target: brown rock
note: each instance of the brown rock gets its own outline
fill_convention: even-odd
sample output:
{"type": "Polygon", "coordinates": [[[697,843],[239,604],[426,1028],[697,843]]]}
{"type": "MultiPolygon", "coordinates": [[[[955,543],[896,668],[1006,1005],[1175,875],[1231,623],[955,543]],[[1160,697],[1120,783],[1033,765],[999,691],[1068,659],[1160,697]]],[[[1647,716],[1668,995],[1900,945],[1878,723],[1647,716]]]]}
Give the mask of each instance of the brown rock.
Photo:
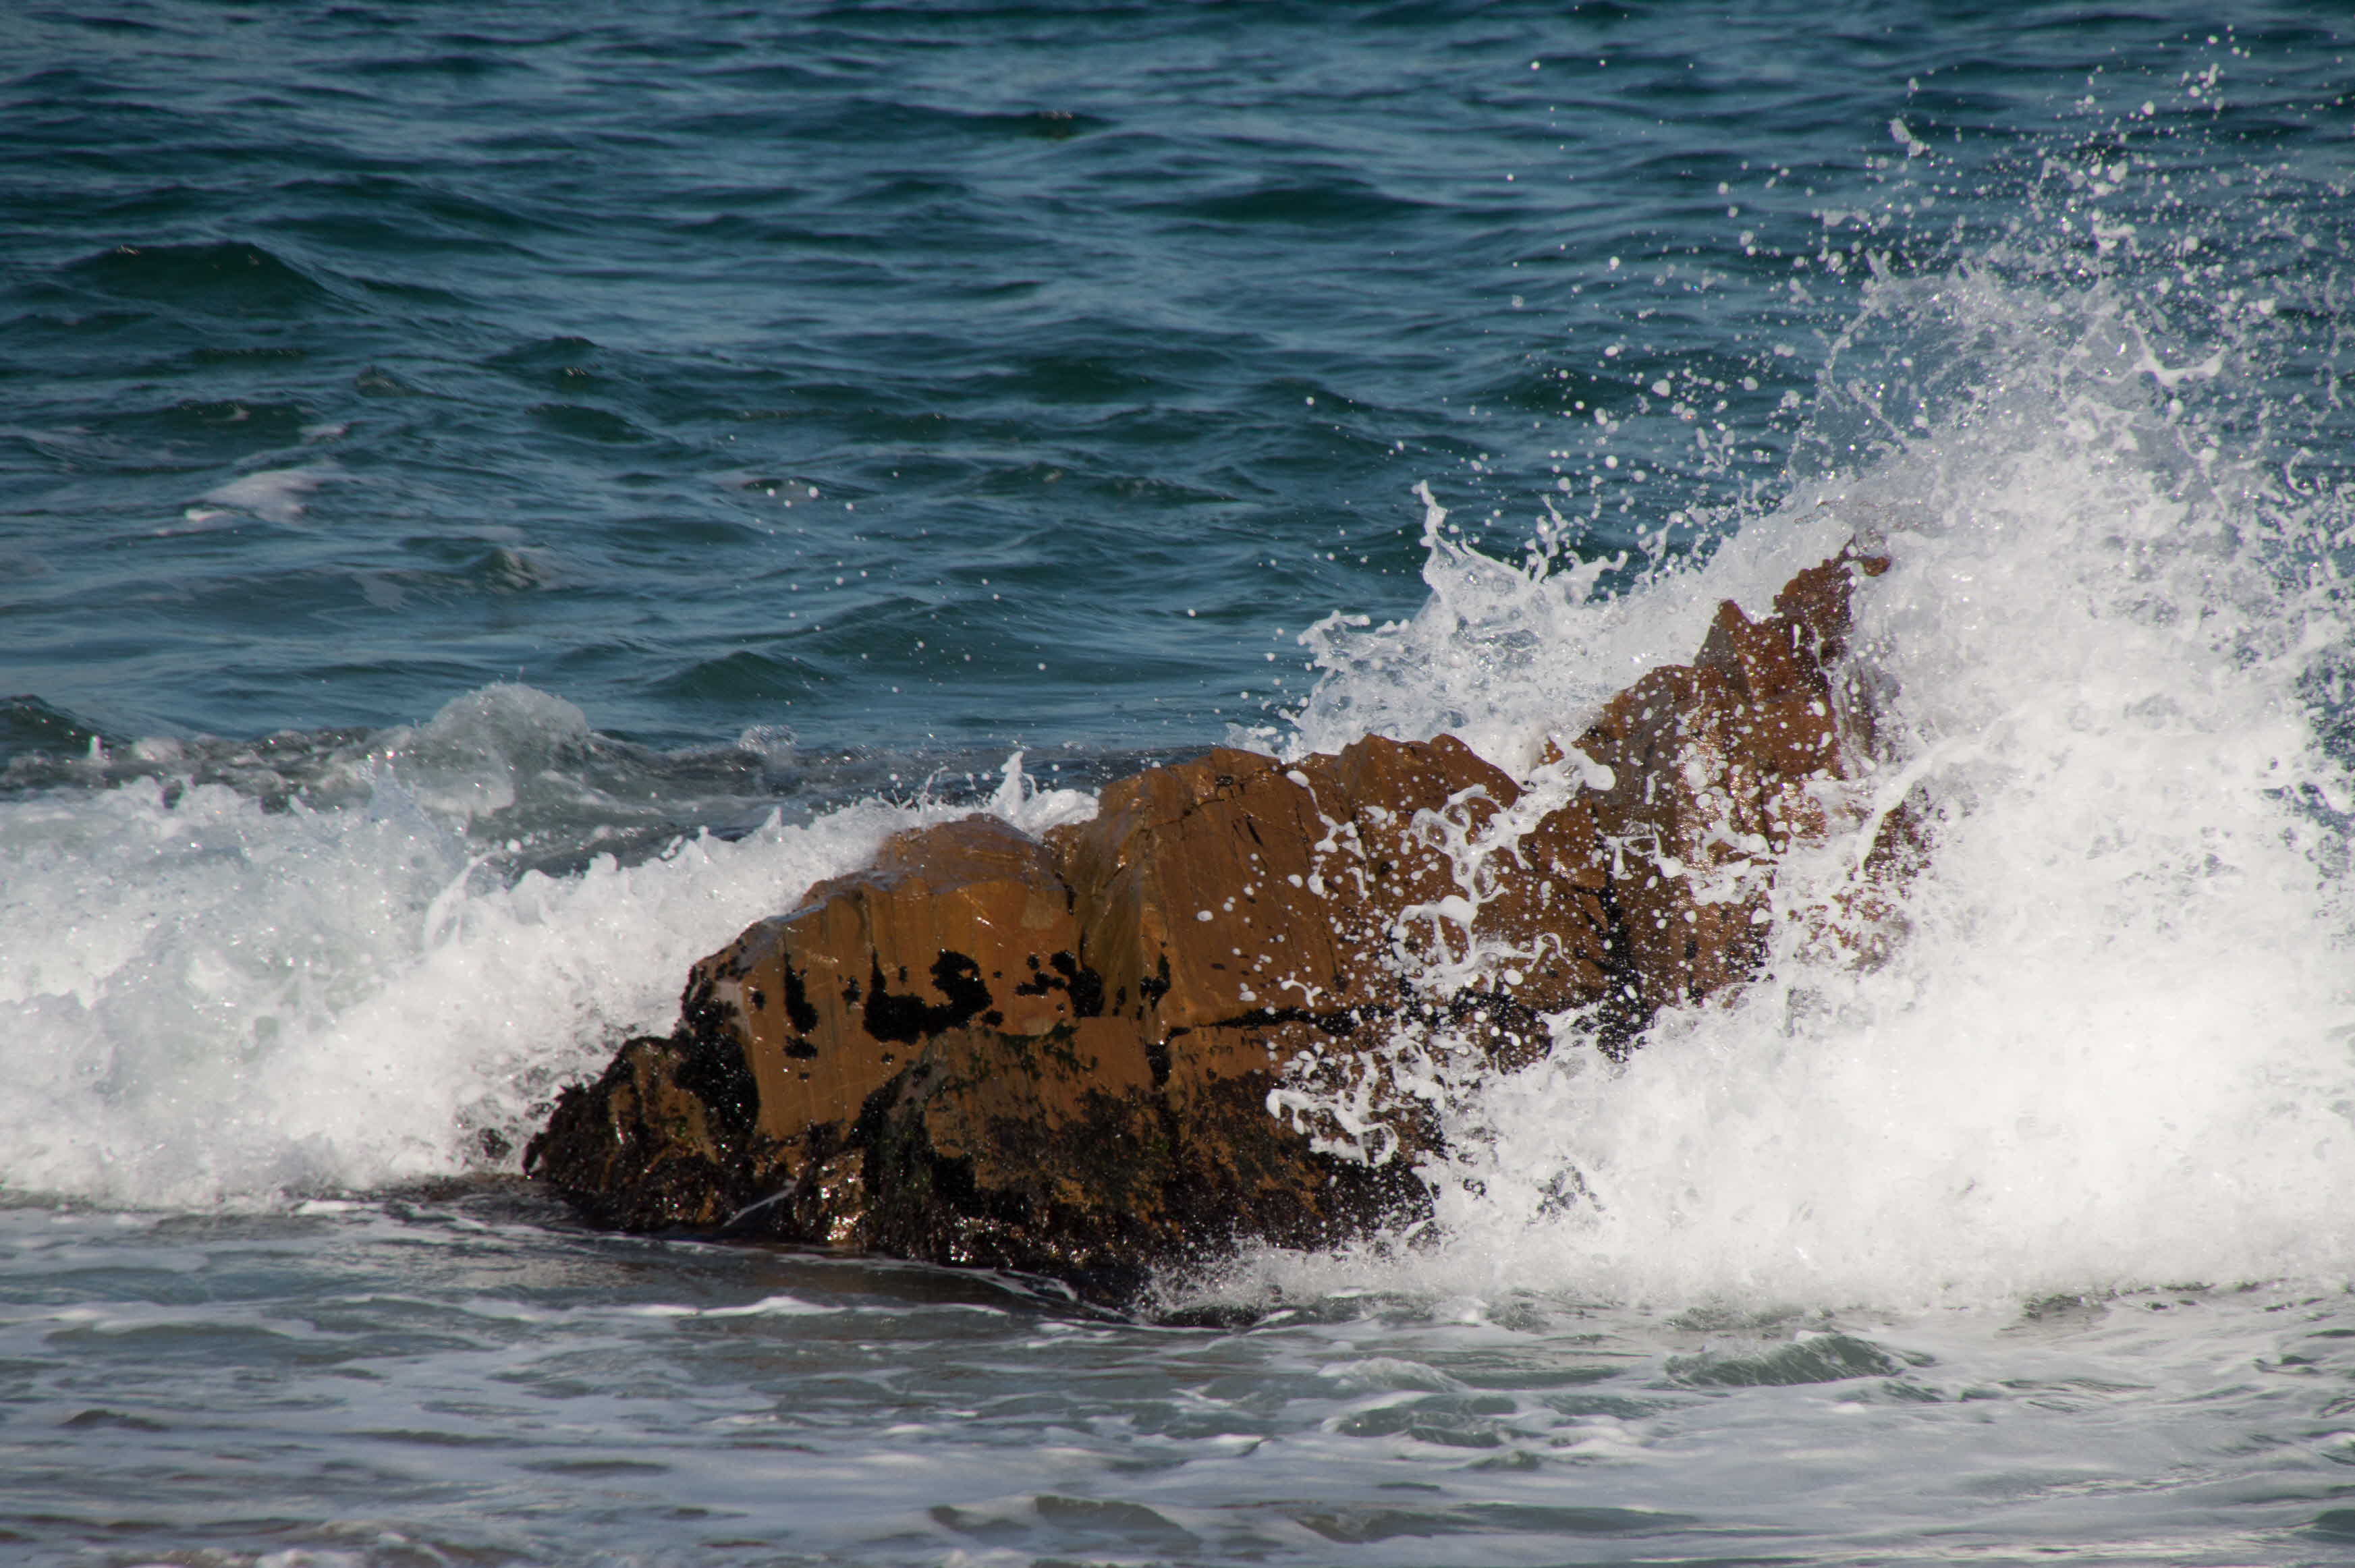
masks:
{"type": "Polygon", "coordinates": [[[754,1088],[746,1073],[720,1065],[681,1038],[637,1037],[627,1041],[598,1080],[562,1092],[549,1125],[525,1150],[526,1169],[539,1169],[593,1225],[635,1232],[719,1228],[773,1185],[775,1168],[748,1136],[754,1088]]]}
{"type": "Polygon", "coordinates": [[[1887,559],[1844,555],[1800,573],[1776,596],[1774,614],[1753,623],[1731,601],[1723,602],[1694,664],[1656,669],[1613,699],[1575,744],[1585,758],[1610,770],[1612,784],[1582,801],[1611,860],[1604,896],[1624,944],[1616,988],[1601,1024],[1601,1044],[1611,1054],[1623,1054],[1659,1007],[1695,1002],[1755,971],[1769,919],[1765,899],[1778,860],[1796,837],[1821,837],[1831,825],[1832,784],[1855,777],[1868,741],[1854,705],[1836,700],[1829,671],[1845,654],[1852,570],[1872,577],[1886,570],[1887,559]]]}
{"type": "Polygon", "coordinates": [[[863,870],[812,887],[796,911],[755,924],[690,972],[682,1009],[689,1034],[739,1051],[759,1089],[753,1124],[767,1137],[787,1142],[857,1106],[905,1067],[926,1040],[968,1025],[1028,1036],[1103,1010],[1075,965],[1079,941],[1068,894],[1045,848],[1000,819],[975,815],[958,822],[898,834],[863,870]]]}
{"type": "Polygon", "coordinates": [[[1105,1299],[1127,1296],[1152,1269],[1241,1238],[1321,1245],[1425,1200],[1411,1162],[1440,1143],[1432,1106],[1391,1082],[1386,1042],[1406,1038],[1476,1072],[1522,1064],[1550,1049],[1560,1019],[1580,1016],[1606,1053],[1624,1055],[1659,1007],[1694,1003],[1753,972],[1775,859],[1796,837],[1826,829],[1829,783],[1850,775],[1863,740],[1826,672],[1843,655],[1852,569],[1875,575],[1886,561],[1842,557],[1797,576],[1762,621],[1724,603],[1694,664],[1655,670],[1625,692],[1525,787],[1448,735],[1416,743],[1374,738],[1292,764],[1229,748],[1108,785],[1094,820],[1035,839],[983,816],[896,836],[867,869],[813,887],[794,911],[757,923],[691,972],[676,1037],[632,1041],[596,1083],[567,1092],[526,1160],[598,1222],[638,1229],[687,1226],[1054,1275],[1105,1299]]]}

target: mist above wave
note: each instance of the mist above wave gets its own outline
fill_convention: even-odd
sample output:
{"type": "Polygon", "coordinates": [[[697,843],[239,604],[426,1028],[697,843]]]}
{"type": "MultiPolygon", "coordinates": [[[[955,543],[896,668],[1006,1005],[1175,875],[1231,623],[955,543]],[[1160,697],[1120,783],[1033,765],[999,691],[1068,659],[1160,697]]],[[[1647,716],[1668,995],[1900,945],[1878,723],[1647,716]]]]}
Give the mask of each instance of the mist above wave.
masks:
{"type": "Polygon", "coordinates": [[[1629,672],[1691,644],[1719,597],[1758,610],[1788,569],[1860,537],[1896,563],[1857,595],[1856,656],[1875,691],[1879,771],[1866,783],[1860,830],[1786,859],[1765,973],[1731,1001],[1667,1012],[1624,1066],[1571,1051],[1518,1074],[1455,1086],[1453,1158],[1429,1168],[1439,1216],[1411,1242],[1326,1259],[1256,1259],[1224,1288],[1291,1294],[1371,1283],[1437,1290],[1567,1290],[1615,1299],[1975,1302],[2185,1280],[2345,1279],[2355,1267],[2355,1234],[2339,1197],[2355,1179],[2355,986],[2350,976],[2348,661],[2355,635],[2342,570],[2355,539],[2349,492],[2300,447],[2309,412],[2280,390],[2306,344],[2279,329],[2277,298],[2216,297],[2195,335],[2150,280],[2054,268],[2050,256],[1991,250],[1943,274],[1875,282],[1850,332],[1820,400],[1822,428],[1881,431],[1865,461],[1806,483],[1719,546],[1605,594],[1586,569],[1497,562],[1450,539],[1433,507],[1428,603],[1412,619],[1378,627],[1329,620],[1307,638],[1328,675],[1299,713],[1300,744],[1330,745],[1358,727],[1404,734],[1453,726],[1510,764],[1629,672]],[[1891,895],[1902,940],[1883,962],[1823,941],[1816,915],[1860,866],[1874,827],[1902,802],[1925,827],[1927,866],[1891,895]],[[1884,417],[1930,404],[1928,381],[1952,388],[1936,420],[1884,417]]]}

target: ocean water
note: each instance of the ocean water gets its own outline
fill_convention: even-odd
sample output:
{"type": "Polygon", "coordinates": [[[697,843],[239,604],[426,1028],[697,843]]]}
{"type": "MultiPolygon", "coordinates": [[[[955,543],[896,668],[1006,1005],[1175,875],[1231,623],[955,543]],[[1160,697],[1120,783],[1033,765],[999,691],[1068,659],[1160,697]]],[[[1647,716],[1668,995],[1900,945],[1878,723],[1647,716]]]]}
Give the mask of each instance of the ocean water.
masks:
{"type": "Polygon", "coordinates": [[[123,1568],[603,1564],[2338,1563],[2355,1558],[2355,21],[2325,6],[1478,4],[257,5],[159,0],[0,15],[0,1561],[123,1568]],[[1857,600],[1881,755],[1777,875],[1766,972],[1736,998],[1668,1014],[1615,1066],[1567,1019],[1548,1061],[1484,1078],[1402,1041],[1389,1066],[1451,1119],[1431,1221],[1332,1253],[1239,1255],[1116,1317],[1032,1282],[815,1253],[590,1233],[515,1171],[555,1091],[674,1015],[687,964],[910,824],[986,808],[1033,827],[1085,817],[1105,779],[1227,741],[1289,752],[1451,731],[1514,770],[1649,667],[1689,656],[1720,598],[1747,604],[1856,537],[1895,560],[1857,600]],[[1861,845],[1901,802],[1927,826],[1924,869],[1860,904],[1861,845]]]}

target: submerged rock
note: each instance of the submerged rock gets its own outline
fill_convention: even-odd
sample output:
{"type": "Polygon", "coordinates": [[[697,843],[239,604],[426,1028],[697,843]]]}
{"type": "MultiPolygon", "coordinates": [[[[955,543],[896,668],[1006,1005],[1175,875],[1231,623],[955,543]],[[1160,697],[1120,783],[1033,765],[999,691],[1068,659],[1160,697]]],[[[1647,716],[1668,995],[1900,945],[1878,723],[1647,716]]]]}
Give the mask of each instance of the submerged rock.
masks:
{"type": "Polygon", "coordinates": [[[1154,1270],[1250,1239],[1305,1247],[1339,1242],[1427,1201],[1413,1168],[1442,1138],[1427,1078],[1390,1071],[1400,1041],[1462,1072],[1518,1067],[1582,1030],[1607,1055],[1625,1056],[1660,1007],[1695,1003],[1755,972],[1777,857],[1830,826],[1830,784],[1855,775],[1870,736],[1829,674],[1844,656],[1852,572],[1879,573],[1886,560],[1846,554],[1796,577],[1760,621],[1724,603],[1695,662],[1646,675],[1519,783],[1451,736],[1407,743],[1377,737],[1292,763],[1231,748],[1109,784],[1093,820],[1034,837],[984,815],[895,836],[864,870],[813,886],[794,910],[755,924],[691,971],[674,1035],[629,1040],[599,1080],[566,1091],[525,1160],[593,1223],[637,1231],[688,1228],[1050,1275],[1100,1300],[1128,1298],[1154,1270]]]}

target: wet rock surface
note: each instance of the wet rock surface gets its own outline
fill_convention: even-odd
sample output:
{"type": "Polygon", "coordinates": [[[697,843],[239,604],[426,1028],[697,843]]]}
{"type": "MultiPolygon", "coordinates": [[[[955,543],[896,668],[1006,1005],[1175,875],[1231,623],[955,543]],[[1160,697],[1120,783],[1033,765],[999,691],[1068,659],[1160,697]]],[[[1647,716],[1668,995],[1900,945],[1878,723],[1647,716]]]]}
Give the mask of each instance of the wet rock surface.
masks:
{"type": "Polygon", "coordinates": [[[1646,674],[1518,781],[1448,735],[1410,743],[1376,737],[1291,763],[1231,748],[1108,784],[1094,820],[1033,837],[983,815],[897,835],[862,871],[813,886],[793,911],[757,923],[691,971],[674,1035],[629,1040],[599,1080],[566,1091],[525,1160],[593,1223],[634,1231],[690,1229],[1049,1275],[1101,1301],[1128,1300],[1155,1270],[1209,1257],[1240,1241],[1327,1245],[1424,1204],[1413,1162],[1441,1145],[1431,1092],[1390,1069],[1401,1046],[1476,1074],[1526,1064],[1564,1040],[1624,1057],[1661,1007],[1692,1005],[1750,976],[1762,958],[1776,861],[1794,843],[1826,834],[1870,741],[1867,719],[1832,683],[1844,656],[1851,584],[1887,562],[1849,553],[1796,576],[1762,620],[1724,603],[1696,659],[1646,674]]]}

